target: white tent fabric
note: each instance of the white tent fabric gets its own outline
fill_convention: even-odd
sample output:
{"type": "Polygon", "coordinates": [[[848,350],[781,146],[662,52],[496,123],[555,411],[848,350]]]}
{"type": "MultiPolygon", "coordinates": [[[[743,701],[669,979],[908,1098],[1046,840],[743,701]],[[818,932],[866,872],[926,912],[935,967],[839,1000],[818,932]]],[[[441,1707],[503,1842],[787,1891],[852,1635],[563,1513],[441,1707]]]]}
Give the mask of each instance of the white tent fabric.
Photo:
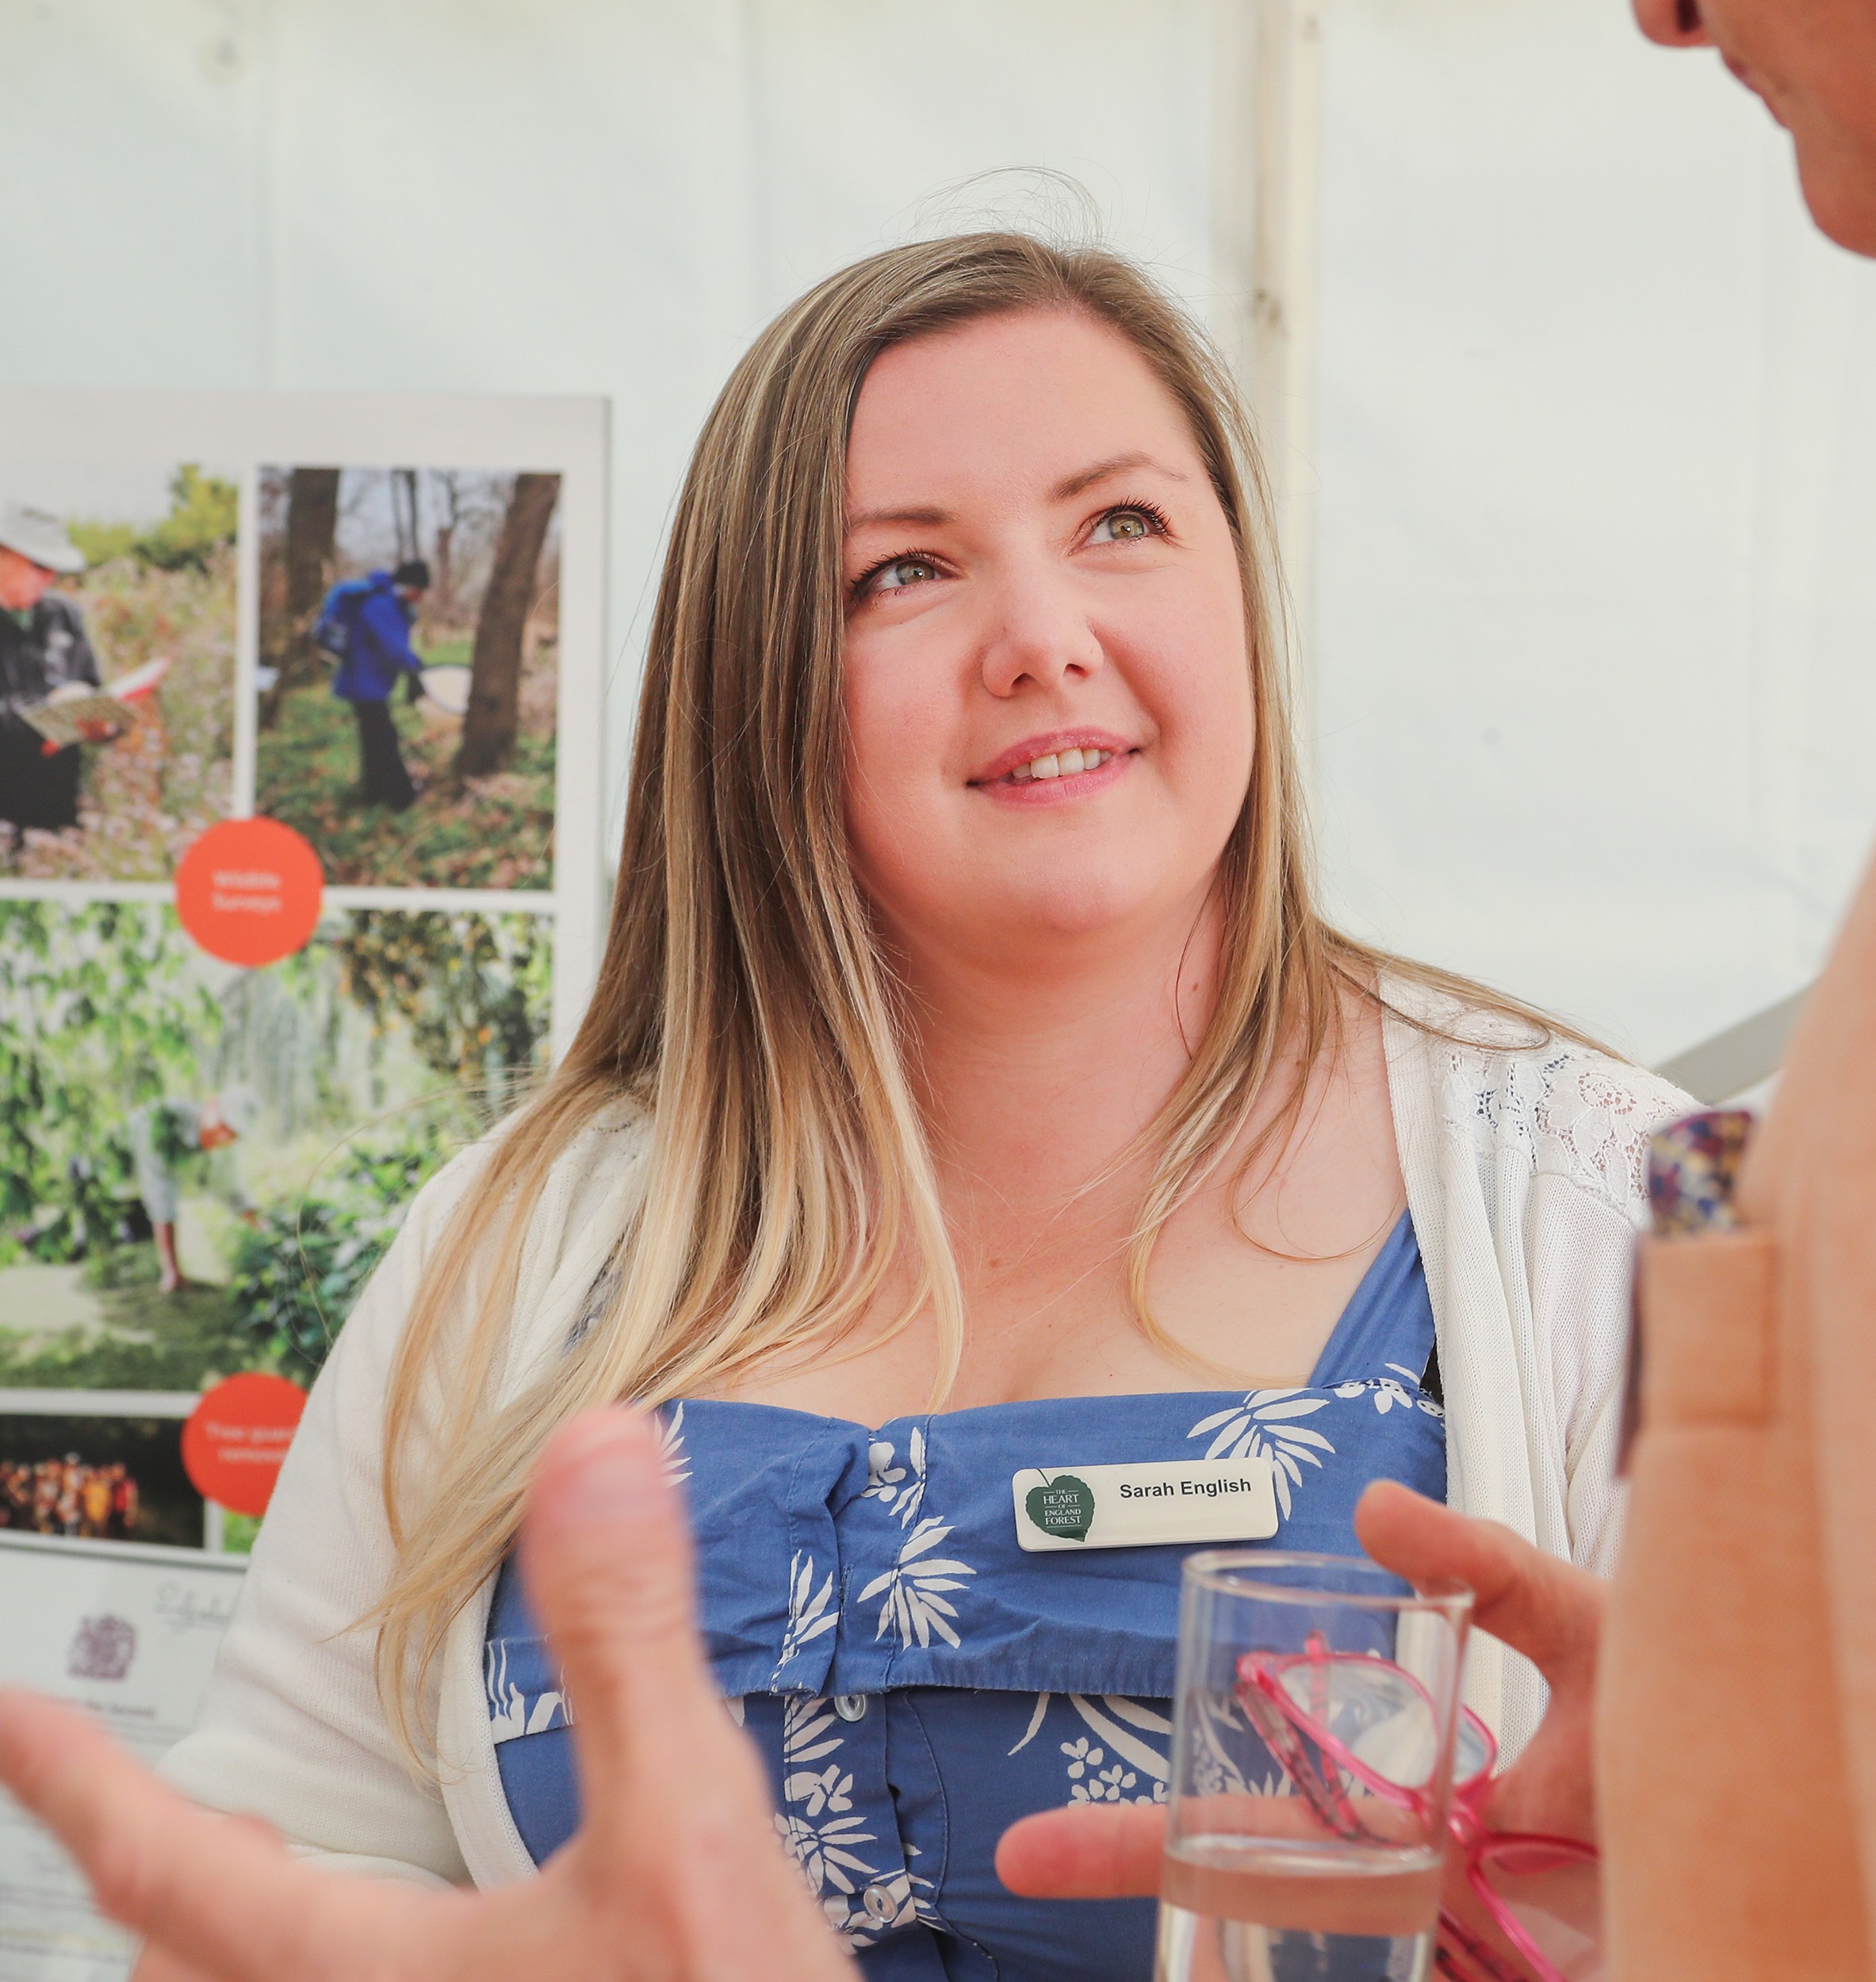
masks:
{"type": "Polygon", "coordinates": [[[1646,48],[1617,0],[1330,0],[1326,15],[1315,671],[1319,786],[1338,903],[1365,929],[1568,1012],[1652,1061],[1667,1057],[1794,990],[1817,971],[1876,821],[1876,270],[1824,244],[1802,213],[1785,139],[1716,62],[1646,48]]]}
{"type": "MultiPolygon", "coordinates": [[[[1366,932],[1564,1009],[1650,1059],[1672,1053],[1794,989],[1817,966],[1876,816],[1866,767],[1876,719],[1876,276],[1809,235],[1781,140],[1712,63],[1648,51],[1613,0],[1319,0],[1324,41],[1312,469],[1317,497],[1307,667],[1323,829],[1337,904],[1366,932]]],[[[941,10],[893,0],[0,0],[0,148],[10,200],[0,383],[605,392],[614,405],[608,756],[614,810],[625,767],[636,658],[661,533],[691,434],[729,363],[769,312],[831,266],[933,223],[923,201],[974,172],[1046,165],[1086,183],[1119,245],[1143,254],[1202,312],[1210,310],[1218,163],[1245,155],[1219,139],[1214,56],[1234,0],[954,0],[941,10]]]]}

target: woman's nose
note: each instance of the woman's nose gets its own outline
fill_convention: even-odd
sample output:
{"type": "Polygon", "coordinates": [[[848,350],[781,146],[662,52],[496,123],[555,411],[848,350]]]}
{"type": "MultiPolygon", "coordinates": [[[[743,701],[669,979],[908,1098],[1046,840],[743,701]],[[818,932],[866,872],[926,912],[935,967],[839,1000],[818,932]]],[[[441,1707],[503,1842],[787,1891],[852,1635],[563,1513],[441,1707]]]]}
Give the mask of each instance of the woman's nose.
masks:
{"type": "Polygon", "coordinates": [[[1636,17],[1643,33],[1652,40],[1664,46],[1682,48],[1710,45],[1711,39],[1705,27],[1700,0],[1634,0],[1636,17]]]}
{"type": "Polygon", "coordinates": [[[1070,679],[1091,677],[1105,665],[1105,653],[1075,587],[1063,580],[1032,572],[1013,576],[991,593],[990,627],[984,641],[981,666],[983,681],[992,694],[1003,698],[1017,693],[1024,684],[1052,689],[1070,679]]]}

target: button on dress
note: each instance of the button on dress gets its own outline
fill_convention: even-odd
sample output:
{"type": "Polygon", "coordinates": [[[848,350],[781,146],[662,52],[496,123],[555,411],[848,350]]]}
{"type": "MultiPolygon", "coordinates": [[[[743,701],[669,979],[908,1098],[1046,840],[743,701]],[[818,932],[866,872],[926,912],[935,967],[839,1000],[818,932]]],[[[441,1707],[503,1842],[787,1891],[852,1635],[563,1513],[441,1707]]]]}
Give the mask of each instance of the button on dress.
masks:
{"type": "MultiPolygon", "coordinates": [[[[1017,1544],[1010,1480],[1028,1467],[1265,1456],[1273,1465],[1279,1527],[1269,1548],[1359,1555],[1351,1515],[1363,1489],[1386,1477],[1443,1500],[1446,1466],[1443,1414],[1420,1385],[1434,1347],[1434,1321],[1411,1222],[1404,1215],[1350,1301],[1305,1387],[1034,1400],[895,1419],[879,1428],[760,1404],[685,1399],[660,1414],[668,1462],[687,1494],[696,1545],[700,1620],[717,1685],[768,1763],[779,1839],[871,1982],[1144,1982],[1152,1972],[1152,1901],[1032,1901],[1009,1894],[993,1869],[997,1839],[1018,1817],[1072,1802],[1163,1802],[1166,1795],[1181,1565],[1197,1544],[1027,1554],[1017,1544]]],[[[498,1770],[517,1831],[538,1865],[570,1836],[580,1821],[568,1704],[511,1559],[497,1578],[484,1652],[498,1770]]]]}

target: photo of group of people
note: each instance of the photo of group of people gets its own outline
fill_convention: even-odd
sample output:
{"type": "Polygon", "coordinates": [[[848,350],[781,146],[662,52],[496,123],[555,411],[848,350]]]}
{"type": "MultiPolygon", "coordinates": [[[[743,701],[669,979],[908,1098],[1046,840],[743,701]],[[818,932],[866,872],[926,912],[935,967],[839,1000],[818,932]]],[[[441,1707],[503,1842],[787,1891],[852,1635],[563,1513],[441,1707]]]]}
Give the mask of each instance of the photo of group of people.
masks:
{"type": "Polygon", "coordinates": [[[569,741],[558,724],[568,676],[595,710],[603,415],[502,400],[450,413],[465,451],[398,465],[397,438],[442,432],[431,404],[132,395],[13,395],[0,459],[0,1536],[216,1548],[254,1523],[205,1502],[182,1470],[179,1431],[191,1399],[222,1379],[253,1370],[308,1384],[422,1185],[547,1073],[557,1022],[556,970],[591,955],[599,913],[596,720],[569,741]],[[243,951],[198,913],[191,848],[224,845],[256,818],[311,875],[304,943],[243,951]],[[70,1418],[7,1404],[56,1391],[70,1418]],[[574,592],[564,568],[584,545],[574,592]]]}
{"type": "Polygon", "coordinates": [[[0,1395],[0,1533],[203,1549],[215,1527],[202,1496],[189,1479],[181,1453],[183,1421],[173,1407],[163,1414],[88,1409],[77,1398],[71,1411],[45,1412],[13,1408],[0,1395]]]}
{"type": "Polygon", "coordinates": [[[0,1459],[0,1529],[86,1539],[136,1540],[140,1508],[140,1490],[136,1478],[122,1461],[90,1465],[75,1452],[35,1462],[0,1459]]]}

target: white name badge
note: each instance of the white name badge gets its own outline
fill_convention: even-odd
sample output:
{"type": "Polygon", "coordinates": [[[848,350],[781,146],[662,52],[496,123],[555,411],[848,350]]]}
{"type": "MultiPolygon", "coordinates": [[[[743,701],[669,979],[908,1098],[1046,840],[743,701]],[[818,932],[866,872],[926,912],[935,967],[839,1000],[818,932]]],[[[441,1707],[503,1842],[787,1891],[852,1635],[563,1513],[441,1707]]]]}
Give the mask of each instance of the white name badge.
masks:
{"type": "Polygon", "coordinates": [[[1024,1550],[1036,1552],[1183,1543],[1269,1539],[1278,1529],[1272,1460],[1256,1458],[1028,1468],[1013,1475],[1012,1486],[1018,1543],[1024,1550]]]}

